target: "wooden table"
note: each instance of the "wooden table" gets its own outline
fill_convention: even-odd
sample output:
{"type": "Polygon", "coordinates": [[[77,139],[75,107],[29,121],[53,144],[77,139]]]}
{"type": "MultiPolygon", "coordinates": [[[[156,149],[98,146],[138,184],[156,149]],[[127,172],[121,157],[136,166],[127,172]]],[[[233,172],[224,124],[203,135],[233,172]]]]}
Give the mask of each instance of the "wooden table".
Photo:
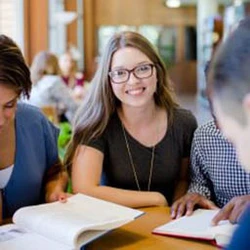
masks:
{"type": "Polygon", "coordinates": [[[130,250],[136,250],[140,249],[147,250],[213,250],[217,249],[216,247],[207,242],[203,241],[199,241],[191,240],[169,237],[165,236],[155,235],[151,233],[154,228],[163,224],[170,221],[170,211],[168,207],[154,207],[142,209],[146,213],[134,221],[101,237],[93,242],[87,246],[86,250],[109,250],[113,249],[130,250]]]}

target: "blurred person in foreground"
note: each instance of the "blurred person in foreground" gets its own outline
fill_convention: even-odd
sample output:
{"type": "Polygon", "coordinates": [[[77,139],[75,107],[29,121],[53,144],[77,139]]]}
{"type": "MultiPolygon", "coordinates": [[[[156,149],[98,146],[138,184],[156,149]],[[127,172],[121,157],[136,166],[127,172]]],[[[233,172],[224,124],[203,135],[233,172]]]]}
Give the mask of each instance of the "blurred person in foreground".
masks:
{"type": "MultiPolygon", "coordinates": [[[[248,17],[242,20],[239,25],[220,46],[214,57],[209,73],[209,87],[213,106],[219,125],[225,136],[231,140],[235,147],[239,158],[244,168],[249,172],[250,170],[250,85],[250,71],[249,67],[250,63],[250,18],[248,17]]],[[[250,207],[248,206],[241,217],[238,228],[234,234],[230,244],[227,247],[228,250],[250,250],[250,207]]],[[[233,203],[223,209],[221,219],[227,218],[234,208],[233,203]]],[[[248,180],[249,185],[250,187],[250,180],[248,180]]]]}
{"type": "MultiPolygon", "coordinates": [[[[171,214],[172,218],[178,218],[183,215],[191,215],[194,209],[197,207],[208,209],[214,209],[223,208],[214,218],[212,223],[216,224],[223,219],[228,219],[233,223],[237,223],[239,220],[250,199],[250,186],[249,182],[250,178],[250,173],[249,173],[243,169],[238,159],[235,149],[230,141],[224,136],[217,123],[212,106],[209,94],[208,97],[210,109],[213,119],[198,127],[194,134],[191,153],[191,180],[187,194],[176,201],[171,208],[171,214]],[[224,212],[228,207],[232,207],[231,211],[225,217],[224,212]]],[[[210,63],[208,63],[205,70],[206,78],[210,63]]]]}

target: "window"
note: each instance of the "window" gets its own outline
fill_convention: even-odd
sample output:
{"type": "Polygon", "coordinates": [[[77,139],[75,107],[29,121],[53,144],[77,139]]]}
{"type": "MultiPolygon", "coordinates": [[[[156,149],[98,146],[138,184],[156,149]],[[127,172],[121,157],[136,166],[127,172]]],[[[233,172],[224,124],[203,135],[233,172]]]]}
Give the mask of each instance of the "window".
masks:
{"type": "Polygon", "coordinates": [[[0,34],[4,34],[12,38],[20,47],[23,51],[24,46],[24,42],[23,15],[23,0],[0,0],[0,34]]]}
{"type": "Polygon", "coordinates": [[[153,25],[131,26],[121,25],[119,26],[100,26],[98,30],[98,50],[99,56],[101,55],[103,50],[109,39],[113,34],[117,32],[126,30],[135,31],[140,33],[146,37],[158,50],[163,60],[167,66],[173,65],[175,63],[175,59],[176,33],[176,27],[167,27],[160,25],[153,25]]]}
{"type": "Polygon", "coordinates": [[[101,55],[110,37],[117,32],[124,31],[136,31],[136,27],[134,26],[121,25],[119,26],[100,26],[99,30],[98,31],[98,54],[101,55]]]}

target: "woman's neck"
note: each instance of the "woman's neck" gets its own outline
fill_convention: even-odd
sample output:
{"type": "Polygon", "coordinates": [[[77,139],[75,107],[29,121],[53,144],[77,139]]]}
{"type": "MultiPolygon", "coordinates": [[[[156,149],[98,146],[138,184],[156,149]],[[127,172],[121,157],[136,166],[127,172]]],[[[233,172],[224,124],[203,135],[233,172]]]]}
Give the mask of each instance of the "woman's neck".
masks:
{"type": "Polygon", "coordinates": [[[150,123],[156,118],[158,111],[159,113],[160,108],[155,105],[155,103],[151,105],[149,105],[146,107],[137,107],[139,108],[131,107],[126,107],[122,106],[118,111],[119,116],[123,123],[129,127],[132,126],[148,125],[150,123]]]}
{"type": "Polygon", "coordinates": [[[154,104],[143,108],[134,108],[122,107],[119,111],[118,109],[118,114],[122,123],[125,128],[133,138],[140,142],[144,146],[150,147],[154,146],[162,140],[166,133],[168,125],[167,118],[167,111],[164,109],[159,107],[154,104]]]}

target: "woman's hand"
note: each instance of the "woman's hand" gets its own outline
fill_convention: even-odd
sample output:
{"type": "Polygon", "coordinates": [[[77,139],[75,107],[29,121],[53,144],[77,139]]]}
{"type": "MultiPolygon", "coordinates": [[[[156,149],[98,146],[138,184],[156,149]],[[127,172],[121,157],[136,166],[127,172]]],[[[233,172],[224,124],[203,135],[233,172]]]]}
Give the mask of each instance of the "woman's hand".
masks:
{"type": "Polygon", "coordinates": [[[46,196],[46,202],[53,202],[58,201],[63,203],[67,202],[67,198],[71,197],[72,195],[72,194],[61,191],[55,191],[47,195],[46,196]]]}
{"type": "Polygon", "coordinates": [[[240,196],[232,198],[218,213],[213,219],[212,222],[213,225],[217,225],[221,220],[229,220],[232,224],[239,222],[239,220],[242,214],[246,208],[250,203],[250,195],[243,195],[245,196],[240,196]]]}
{"type": "Polygon", "coordinates": [[[203,208],[208,209],[218,209],[218,208],[213,202],[209,200],[205,197],[197,193],[188,193],[182,197],[175,202],[174,203],[171,208],[171,218],[173,219],[178,218],[184,215],[191,215],[193,212],[195,205],[197,205],[203,208]]]}

